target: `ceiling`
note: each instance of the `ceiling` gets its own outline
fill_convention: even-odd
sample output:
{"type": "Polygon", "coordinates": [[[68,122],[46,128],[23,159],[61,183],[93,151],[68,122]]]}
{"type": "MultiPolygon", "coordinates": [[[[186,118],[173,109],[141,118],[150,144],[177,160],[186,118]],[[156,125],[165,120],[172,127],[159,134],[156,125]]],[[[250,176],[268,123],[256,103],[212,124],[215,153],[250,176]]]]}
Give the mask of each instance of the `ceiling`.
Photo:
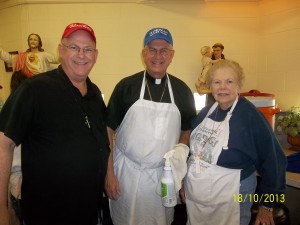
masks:
{"type": "MultiPolygon", "coordinates": [[[[118,3],[161,3],[172,3],[177,2],[186,3],[187,1],[190,2],[251,2],[260,1],[258,0],[89,0],[85,1],[88,2],[95,2],[118,3]]],[[[52,0],[24,0],[24,2],[31,3],[52,2],[54,1],[52,0]]],[[[13,0],[0,0],[0,3],[8,2],[11,1],[15,1],[13,0]]],[[[78,0],[65,0],[65,2],[78,2],[78,0]]]]}
{"type": "Polygon", "coordinates": [[[11,7],[18,5],[27,4],[49,4],[47,3],[55,4],[66,3],[70,4],[75,3],[125,3],[148,4],[157,4],[161,3],[168,4],[189,4],[194,3],[215,2],[257,2],[262,0],[0,0],[0,9],[11,7]]]}

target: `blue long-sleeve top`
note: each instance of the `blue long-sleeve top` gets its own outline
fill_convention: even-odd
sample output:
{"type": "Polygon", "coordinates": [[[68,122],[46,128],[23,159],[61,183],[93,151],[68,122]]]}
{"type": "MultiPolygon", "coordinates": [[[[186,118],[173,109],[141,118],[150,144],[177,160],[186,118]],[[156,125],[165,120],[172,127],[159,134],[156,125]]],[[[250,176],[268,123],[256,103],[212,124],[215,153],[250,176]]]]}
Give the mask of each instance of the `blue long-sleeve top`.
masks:
{"type": "MultiPolygon", "coordinates": [[[[245,179],[254,172],[257,171],[261,177],[261,181],[257,189],[258,193],[263,196],[260,203],[269,207],[273,207],[276,202],[270,200],[270,195],[278,196],[283,193],[284,193],[286,184],[285,180],[286,158],[282,148],[279,143],[269,123],[261,112],[249,101],[245,97],[240,97],[229,122],[229,127],[230,131],[228,145],[228,150],[222,150],[217,162],[217,165],[227,168],[236,169],[242,169],[241,174],[241,180],[245,179]]],[[[212,105],[209,105],[202,109],[194,120],[192,126],[192,130],[196,128],[204,119],[212,105]]],[[[223,121],[230,108],[223,110],[219,107],[217,115],[216,114],[216,110],[209,116],[212,120],[219,121],[223,121]]],[[[278,200],[282,200],[282,196],[278,200]]]]}

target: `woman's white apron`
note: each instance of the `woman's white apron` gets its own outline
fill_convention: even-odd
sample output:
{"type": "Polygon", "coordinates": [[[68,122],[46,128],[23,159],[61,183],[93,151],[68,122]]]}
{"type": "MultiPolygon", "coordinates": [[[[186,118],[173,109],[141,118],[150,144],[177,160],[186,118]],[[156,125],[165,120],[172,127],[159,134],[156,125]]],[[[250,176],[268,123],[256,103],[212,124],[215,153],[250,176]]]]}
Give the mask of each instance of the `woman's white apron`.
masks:
{"type": "Polygon", "coordinates": [[[118,179],[120,185],[121,193],[119,197],[116,201],[110,200],[110,206],[112,218],[115,225],[125,224],[126,225],[170,225],[173,219],[174,209],[162,207],[161,196],[156,193],[157,187],[160,183],[161,176],[164,163],[163,156],[177,144],[179,139],[181,128],[181,119],[179,110],[175,104],[171,84],[167,75],[168,88],[170,93],[171,103],[159,103],[143,99],[145,90],[145,72],[144,76],[139,99],[130,107],[116,133],[116,143],[113,156],[115,173],[118,179]]]}
{"type": "Polygon", "coordinates": [[[192,132],[190,142],[190,147],[192,155],[189,160],[187,176],[185,182],[186,203],[188,214],[188,225],[240,225],[240,218],[239,203],[234,201],[234,195],[239,193],[240,183],[240,170],[230,169],[218,166],[216,164],[222,149],[228,149],[229,129],[229,121],[238,99],[236,99],[231,109],[227,114],[226,118],[221,122],[216,122],[207,117],[217,108],[218,104],[217,102],[211,108],[205,118],[192,132]]]}

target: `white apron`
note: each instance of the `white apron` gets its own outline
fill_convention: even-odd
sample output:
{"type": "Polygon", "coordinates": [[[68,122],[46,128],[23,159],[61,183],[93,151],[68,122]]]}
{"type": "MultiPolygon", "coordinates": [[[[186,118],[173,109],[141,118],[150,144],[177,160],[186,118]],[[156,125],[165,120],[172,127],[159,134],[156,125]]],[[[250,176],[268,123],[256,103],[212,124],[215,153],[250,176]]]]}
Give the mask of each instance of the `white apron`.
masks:
{"type": "Polygon", "coordinates": [[[207,117],[216,109],[218,103],[215,103],[211,108],[205,118],[192,132],[190,142],[190,147],[192,155],[189,160],[187,176],[185,182],[186,205],[188,214],[188,225],[240,225],[240,218],[239,203],[234,201],[234,194],[239,194],[240,182],[240,170],[230,169],[218,166],[216,164],[222,149],[228,149],[229,129],[229,121],[238,99],[236,99],[231,109],[227,114],[226,118],[221,122],[216,122],[207,117]]]}
{"type": "Polygon", "coordinates": [[[110,209],[114,225],[170,225],[173,219],[174,208],[166,208],[162,205],[161,196],[156,193],[157,186],[160,185],[160,180],[164,163],[163,156],[178,143],[181,129],[181,119],[179,110],[175,104],[171,84],[167,75],[168,88],[170,93],[171,103],[159,103],[143,99],[145,90],[145,72],[144,76],[139,99],[130,107],[116,133],[116,143],[113,156],[114,162],[114,169],[120,185],[121,192],[120,196],[116,201],[110,200],[110,209]]]}

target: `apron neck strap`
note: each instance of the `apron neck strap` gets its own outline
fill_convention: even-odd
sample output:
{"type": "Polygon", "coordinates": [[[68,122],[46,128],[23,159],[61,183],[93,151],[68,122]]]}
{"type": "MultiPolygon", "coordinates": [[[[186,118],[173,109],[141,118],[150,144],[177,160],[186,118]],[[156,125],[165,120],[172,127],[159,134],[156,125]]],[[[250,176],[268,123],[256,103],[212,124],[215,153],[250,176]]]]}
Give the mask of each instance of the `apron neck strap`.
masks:
{"type": "Polygon", "coordinates": [[[236,106],[237,103],[239,99],[239,96],[237,96],[229,112],[228,113],[232,114],[233,111],[236,106]]]}
{"type": "Polygon", "coordinates": [[[211,113],[212,115],[212,113],[218,106],[218,102],[215,102],[212,106],[208,112],[206,116],[207,118],[211,113]]]}
{"type": "Polygon", "coordinates": [[[144,72],[142,85],[141,88],[140,95],[140,99],[141,101],[144,97],[145,87],[146,71],[146,69],[144,72]]]}

